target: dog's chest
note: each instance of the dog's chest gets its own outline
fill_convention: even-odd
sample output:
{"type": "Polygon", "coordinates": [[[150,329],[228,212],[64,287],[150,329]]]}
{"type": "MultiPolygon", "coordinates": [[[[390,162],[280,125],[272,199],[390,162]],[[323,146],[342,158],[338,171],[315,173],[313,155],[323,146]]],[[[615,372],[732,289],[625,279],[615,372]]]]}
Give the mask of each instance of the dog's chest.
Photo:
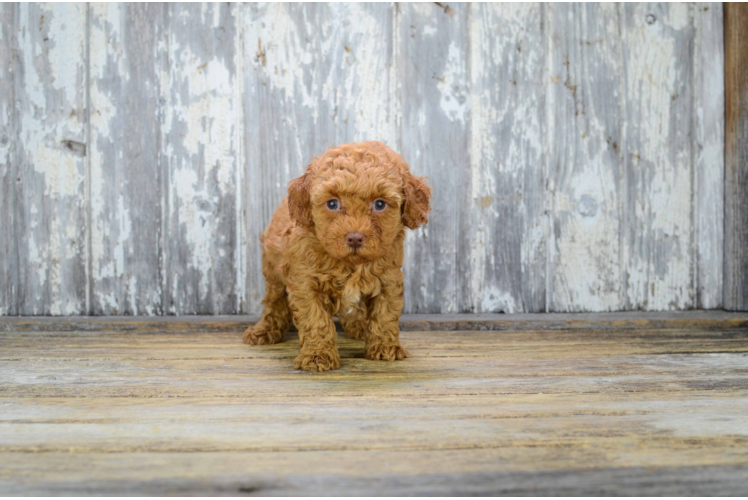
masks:
{"type": "Polygon", "coordinates": [[[350,313],[354,310],[361,307],[362,303],[365,299],[379,294],[381,285],[379,279],[375,276],[364,266],[359,266],[348,276],[344,280],[340,292],[340,310],[345,313],[350,313]]]}

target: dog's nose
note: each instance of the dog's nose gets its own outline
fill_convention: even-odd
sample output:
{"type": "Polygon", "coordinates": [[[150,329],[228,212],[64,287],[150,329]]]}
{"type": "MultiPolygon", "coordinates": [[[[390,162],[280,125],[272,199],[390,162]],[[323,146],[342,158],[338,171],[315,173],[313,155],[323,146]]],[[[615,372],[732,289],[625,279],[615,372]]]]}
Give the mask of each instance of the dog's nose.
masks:
{"type": "Polygon", "coordinates": [[[357,233],[348,233],[346,237],[347,245],[354,249],[360,248],[363,244],[365,239],[363,234],[355,232],[357,233]]]}

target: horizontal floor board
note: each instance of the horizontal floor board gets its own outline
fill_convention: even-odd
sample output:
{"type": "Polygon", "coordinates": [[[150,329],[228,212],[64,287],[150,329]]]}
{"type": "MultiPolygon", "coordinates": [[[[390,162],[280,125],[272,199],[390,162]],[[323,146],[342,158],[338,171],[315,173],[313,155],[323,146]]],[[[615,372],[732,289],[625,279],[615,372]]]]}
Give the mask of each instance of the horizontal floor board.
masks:
{"type": "Polygon", "coordinates": [[[509,395],[451,399],[446,397],[414,400],[399,398],[361,398],[356,401],[305,398],[281,402],[269,399],[241,403],[236,400],[167,398],[146,400],[96,399],[83,401],[46,399],[36,400],[0,399],[0,434],[5,436],[0,444],[0,452],[43,452],[66,451],[78,453],[110,452],[287,451],[391,449],[452,449],[543,446],[584,447],[594,441],[596,446],[613,447],[617,444],[674,448],[748,446],[748,429],[745,425],[745,416],[748,411],[748,395],[697,393],[672,395],[665,401],[655,399],[651,393],[602,398],[585,395],[573,399],[554,395],[509,395]]]}
{"type": "Polygon", "coordinates": [[[179,421],[208,420],[220,421],[251,417],[252,421],[306,418],[336,418],[349,409],[356,409],[366,413],[361,418],[371,419],[389,418],[392,411],[398,411],[401,418],[438,419],[442,410],[458,417],[472,418],[477,415],[489,418],[505,419],[584,415],[622,415],[652,413],[677,409],[701,411],[717,406],[728,408],[731,400],[740,406],[748,396],[748,387],[743,390],[717,390],[684,392],[646,393],[621,392],[604,394],[534,394],[467,396],[426,396],[417,398],[396,396],[381,398],[375,395],[363,396],[346,400],[331,396],[261,397],[251,399],[210,397],[202,398],[26,398],[20,397],[0,398],[1,423],[62,423],[143,420],[179,421]],[[323,413],[309,414],[314,408],[323,409],[323,413]]]}
{"type": "Polygon", "coordinates": [[[146,397],[186,396],[191,397],[221,396],[226,397],[329,395],[350,397],[375,393],[381,396],[398,395],[534,393],[642,391],[666,391],[747,387],[748,381],[748,354],[709,354],[603,357],[553,360],[469,358],[413,358],[393,363],[368,361],[361,358],[343,359],[341,370],[319,374],[293,371],[291,359],[215,360],[76,360],[6,361],[0,367],[0,396],[75,397],[131,396],[146,397]]]}
{"type": "MultiPolygon", "coordinates": [[[[554,330],[577,329],[607,330],[661,328],[701,329],[718,328],[748,328],[748,314],[713,310],[661,312],[571,313],[513,314],[422,314],[402,315],[400,324],[402,330],[456,331],[465,330],[554,330]]],[[[107,317],[0,317],[0,331],[145,331],[158,330],[200,332],[240,332],[258,320],[257,316],[187,316],[129,317],[125,316],[107,317]]]]}
{"type": "Polygon", "coordinates": [[[625,495],[745,495],[748,482],[748,458],[743,450],[717,448],[713,450],[621,447],[611,449],[589,446],[577,449],[545,447],[468,450],[414,451],[373,450],[368,451],[243,453],[239,452],[192,453],[122,453],[100,454],[40,453],[0,453],[0,490],[9,495],[231,495],[287,496],[292,495],[544,495],[554,494],[625,495]],[[572,470],[568,468],[570,463],[580,464],[572,470]]]}
{"type": "MultiPolygon", "coordinates": [[[[592,333],[586,330],[506,332],[437,332],[425,331],[403,332],[402,341],[415,357],[479,357],[529,354],[532,358],[578,356],[691,353],[748,352],[748,330],[714,330],[706,331],[673,329],[666,330],[608,331],[592,333]]],[[[298,333],[287,332],[285,342],[277,345],[253,347],[242,344],[238,333],[206,333],[198,335],[181,333],[89,332],[83,335],[67,332],[13,332],[0,335],[0,360],[45,359],[49,358],[92,359],[252,359],[256,358],[283,359],[295,356],[298,345],[298,333]]],[[[363,343],[340,334],[338,343],[344,357],[359,357],[363,351],[363,343]]]]}

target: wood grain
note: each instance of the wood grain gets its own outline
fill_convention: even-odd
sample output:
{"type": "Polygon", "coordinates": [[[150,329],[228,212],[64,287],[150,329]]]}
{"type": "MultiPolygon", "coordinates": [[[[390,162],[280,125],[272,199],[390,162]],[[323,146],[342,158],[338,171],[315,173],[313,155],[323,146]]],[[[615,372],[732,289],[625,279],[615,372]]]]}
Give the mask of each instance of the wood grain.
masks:
{"type": "Polygon", "coordinates": [[[380,396],[498,394],[677,391],[744,387],[747,370],[745,354],[746,327],[729,330],[592,330],[492,332],[403,332],[402,340],[414,357],[402,363],[372,363],[363,359],[362,343],[340,336],[343,369],[316,377],[293,371],[291,362],[298,350],[298,335],[288,333],[286,343],[254,349],[238,343],[238,334],[163,332],[153,328],[121,333],[93,332],[31,332],[5,333],[0,341],[5,353],[0,372],[0,394],[30,397],[209,397],[250,397],[278,395],[355,397],[372,393],[380,396]],[[294,380],[293,386],[286,386],[288,380],[294,380]],[[36,361],[26,363],[25,356],[36,361]]]}
{"type": "MultiPolygon", "coordinates": [[[[56,331],[8,330],[0,335],[0,490],[9,494],[295,494],[590,494],[684,494],[692,492],[742,494],[748,490],[748,434],[744,424],[748,403],[748,330],[745,325],[732,328],[597,329],[403,332],[402,340],[414,357],[394,364],[364,360],[362,342],[340,337],[342,369],[317,375],[293,370],[292,360],[298,349],[298,336],[289,334],[285,343],[255,349],[240,343],[241,332],[199,331],[200,321],[134,320],[129,323],[152,326],[130,331],[66,330],[63,320],[56,331]]],[[[686,321],[705,313],[671,314],[673,320],[686,321]]],[[[742,315],[709,312],[733,319],[742,315]]]]}
{"type": "Polygon", "coordinates": [[[162,225],[162,189],[163,177],[161,151],[162,122],[158,118],[163,111],[160,102],[159,74],[164,70],[160,55],[159,43],[163,38],[165,8],[159,5],[91,4],[89,17],[90,43],[90,219],[90,313],[96,315],[127,314],[163,314],[161,264],[163,248],[162,225]]]}
{"type": "Polygon", "coordinates": [[[626,308],[647,310],[680,309],[693,307],[695,303],[693,283],[693,175],[690,108],[693,97],[692,78],[693,29],[690,6],[683,4],[624,4],[622,22],[627,112],[623,143],[626,174],[624,259],[626,263],[626,308]]]}
{"type": "MultiPolygon", "coordinates": [[[[464,4],[255,4],[160,6],[49,5],[33,3],[2,7],[0,149],[1,209],[7,214],[0,223],[0,315],[259,314],[264,287],[258,238],[292,180],[312,157],[341,142],[380,139],[402,152],[416,174],[428,176],[435,193],[430,223],[406,237],[405,311],[411,313],[458,313],[712,309],[742,301],[744,238],[742,173],[724,164],[723,80],[733,89],[743,81],[739,59],[725,67],[721,4],[502,5],[464,4]]],[[[733,165],[743,165],[735,145],[727,155],[733,165]]]]}
{"type": "Polygon", "coordinates": [[[620,236],[624,230],[621,209],[622,184],[624,173],[621,135],[624,122],[622,98],[624,94],[622,57],[623,45],[619,35],[620,10],[617,4],[556,4],[547,6],[549,36],[553,42],[549,54],[550,77],[543,82],[547,89],[549,115],[548,123],[550,205],[552,215],[552,244],[548,258],[551,303],[547,306],[550,311],[597,310],[620,310],[626,307],[623,300],[620,236]]]}
{"type": "Polygon", "coordinates": [[[694,93],[693,114],[695,139],[694,150],[694,197],[695,220],[694,224],[696,252],[694,264],[696,268],[695,281],[696,307],[706,309],[721,308],[723,303],[722,297],[724,260],[723,256],[725,204],[724,169],[713,167],[725,162],[725,124],[722,115],[725,109],[725,75],[724,70],[725,58],[718,55],[724,53],[723,7],[721,3],[697,3],[694,7],[694,93]]]}
{"type": "Polygon", "coordinates": [[[602,468],[587,465],[570,473],[555,459],[554,448],[527,448],[518,453],[513,448],[472,451],[457,450],[397,452],[386,451],[370,452],[244,453],[240,452],[147,454],[137,453],[72,455],[68,453],[22,454],[2,454],[0,484],[9,495],[83,495],[92,492],[114,495],[236,495],[293,496],[297,495],[382,496],[416,495],[435,496],[505,495],[510,496],[558,495],[613,496],[617,495],[668,496],[703,495],[744,496],[747,468],[742,456],[735,456],[734,447],[684,454],[683,450],[672,452],[648,449],[644,461],[638,448],[631,452],[621,450],[613,456],[608,450],[591,447],[570,452],[566,455],[584,464],[604,463],[619,465],[602,468]],[[672,462],[676,463],[685,458],[693,458],[696,465],[687,467],[661,465],[672,462]],[[466,467],[476,468],[480,472],[463,472],[466,467]],[[467,464],[460,470],[455,470],[456,464],[467,464]],[[645,465],[620,466],[632,462],[645,465]],[[354,471],[371,471],[358,476],[354,471]],[[741,461],[741,465],[733,465],[730,460],[741,461]],[[123,463],[138,465],[122,468],[123,463]],[[174,468],[182,472],[177,477],[174,468]]]}
{"type": "Polygon", "coordinates": [[[164,160],[168,165],[166,195],[166,246],[163,270],[164,282],[164,312],[170,314],[205,314],[238,312],[240,279],[235,270],[236,265],[239,187],[236,182],[242,165],[243,115],[241,101],[242,77],[236,65],[242,59],[239,32],[241,6],[236,4],[175,4],[168,7],[168,71],[162,75],[160,85],[166,108],[164,126],[164,160]]]}
{"type": "Polygon", "coordinates": [[[546,310],[547,228],[545,187],[547,175],[544,158],[546,117],[545,86],[547,75],[543,15],[548,6],[533,4],[476,4],[471,6],[470,84],[472,99],[470,129],[470,192],[466,203],[469,224],[460,240],[459,260],[467,261],[466,270],[460,272],[459,286],[471,292],[460,307],[460,311],[513,313],[546,310]],[[522,168],[527,164],[536,165],[531,169],[522,168]]]}
{"type": "Polygon", "coordinates": [[[606,448],[615,448],[631,436],[621,436],[621,430],[637,428],[642,432],[634,439],[637,446],[652,440],[653,448],[686,448],[689,439],[724,448],[718,437],[729,428],[738,432],[729,442],[736,444],[748,443],[748,436],[738,430],[740,415],[748,409],[744,393],[738,401],[726,394],[699,393],[696,401],[669,396],[660,401],[612,397],[610,401],[602,402],[597,398],[584,396],[575,401],[553,395],[494,398],[455,397],[451,400],[436,398],[426,403],[394,397],[384,402],[377,398],[361,397],[354,401],[331,398],[292,398],[285,401],[258,399],[249,404],[243,400],[163,398],[149,401],[145,399],[87,399],[79,403],[61,398],[39,399],[32,405],[10,398],[0,400],[4,410],[0,429],[9,434],[0,447],[0,453],[52,453],[73,450],[77,453],[120,453],[239,452],[433,450],[470,450],[559,446],[575,448],[592,439],[602,439],[606,448]],[[686,411],[691,417],[688,423],[679,422],[678,415],[686,411]],[[703,434],[694,430],[699,426],[710,426],[713,430],[703,434]],[[168,430],[154,432],[153,425],[166,425],[168,430]]]}
{"type": "Polygon", "coordinates": [[[64,315],[86,313],[86,260],[87,143],[86,14],[86,4],[34,4],[18,4],[16,14],[17,61],[13,71],[15,104],[19,117],[14,141],[17,178],[14,236],[17,253],[17,314],[43,314],[64,315]]]}
{"type": "MultiPolygon", "coordinates": [[[[653,329],[679,329],[684,330],[705,329],[712,330],[723,329],[728,330],[748,327],[748,317],[741,313],[729,313],[722,311],[682,311],[678,312],[571,313],[550,313],[506,315],[500,314],[473,314],[403,315],[400,320],[400,328],[404,331],[515,331],[550,330],[600,330],[611,331],[653,329]]],[[[241,333],[258,320],[257,316],[233,316],[147,317],[7,317],[0,320],[0,331],[17,332],[112,332],[117,331],[138,332],[154,330],[188,333],[223,332],[241,333]]]]}
{"type": "Polygon", "coordinates": [[[5,3],[0,6],[0,211],[3,215],[0,219],[0,316],[18,314],[18,256],[17,252],[15,222],[16,191],[19,179],[15,157],[15,138],[18,132],[18,112],[15,104],[14,83],[16,67],[14,49],[17,43],[15,39],[17,7],[13,4],[5,3]]]}
{"type": "Polygon", "coordinates": [[[398,65],[401,87],[402,124],[399,151],[409,163],[411,170],[420,176],[428,176],[433,192],[429,223],[415,231],[405,241],[405,311],[413,313],[430,312],[450,313],[465,312],[465,299],[459,296],[469,290],[462,282],[464,278],[458,255],[466,255],[465,236],[470,231],[465,221],[470,215],[473,205],[469,200],[469,125],[471,102],[468,67],[469,4],[455,4],[446,9],[434,4],[400,4],[398,8],[398,65]]]}
{"type": "Polygon", "coordinates": [[[748,145],[748,78],[748,6],[738,3],[726,3],[724,21],[725,45],[725,208],[724,307],[729,310],[748,310],[748,145]]]}

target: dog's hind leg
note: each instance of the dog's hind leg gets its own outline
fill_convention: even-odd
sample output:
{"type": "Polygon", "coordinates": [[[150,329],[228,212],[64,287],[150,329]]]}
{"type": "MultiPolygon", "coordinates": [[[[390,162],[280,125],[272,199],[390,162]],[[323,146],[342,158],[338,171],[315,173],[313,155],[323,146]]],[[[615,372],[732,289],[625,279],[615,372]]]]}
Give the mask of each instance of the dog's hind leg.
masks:
{"type": "Polygon", "coordinates": [[[251,345],[274,344],[282,341],[285,333],[292,324],[292,315],[289,306],[285,287],[278,277],[266,274],[266,292],[262,302],[264,308],[261,320],[246,330],[243,336],[243,342],[251,345]]]}

